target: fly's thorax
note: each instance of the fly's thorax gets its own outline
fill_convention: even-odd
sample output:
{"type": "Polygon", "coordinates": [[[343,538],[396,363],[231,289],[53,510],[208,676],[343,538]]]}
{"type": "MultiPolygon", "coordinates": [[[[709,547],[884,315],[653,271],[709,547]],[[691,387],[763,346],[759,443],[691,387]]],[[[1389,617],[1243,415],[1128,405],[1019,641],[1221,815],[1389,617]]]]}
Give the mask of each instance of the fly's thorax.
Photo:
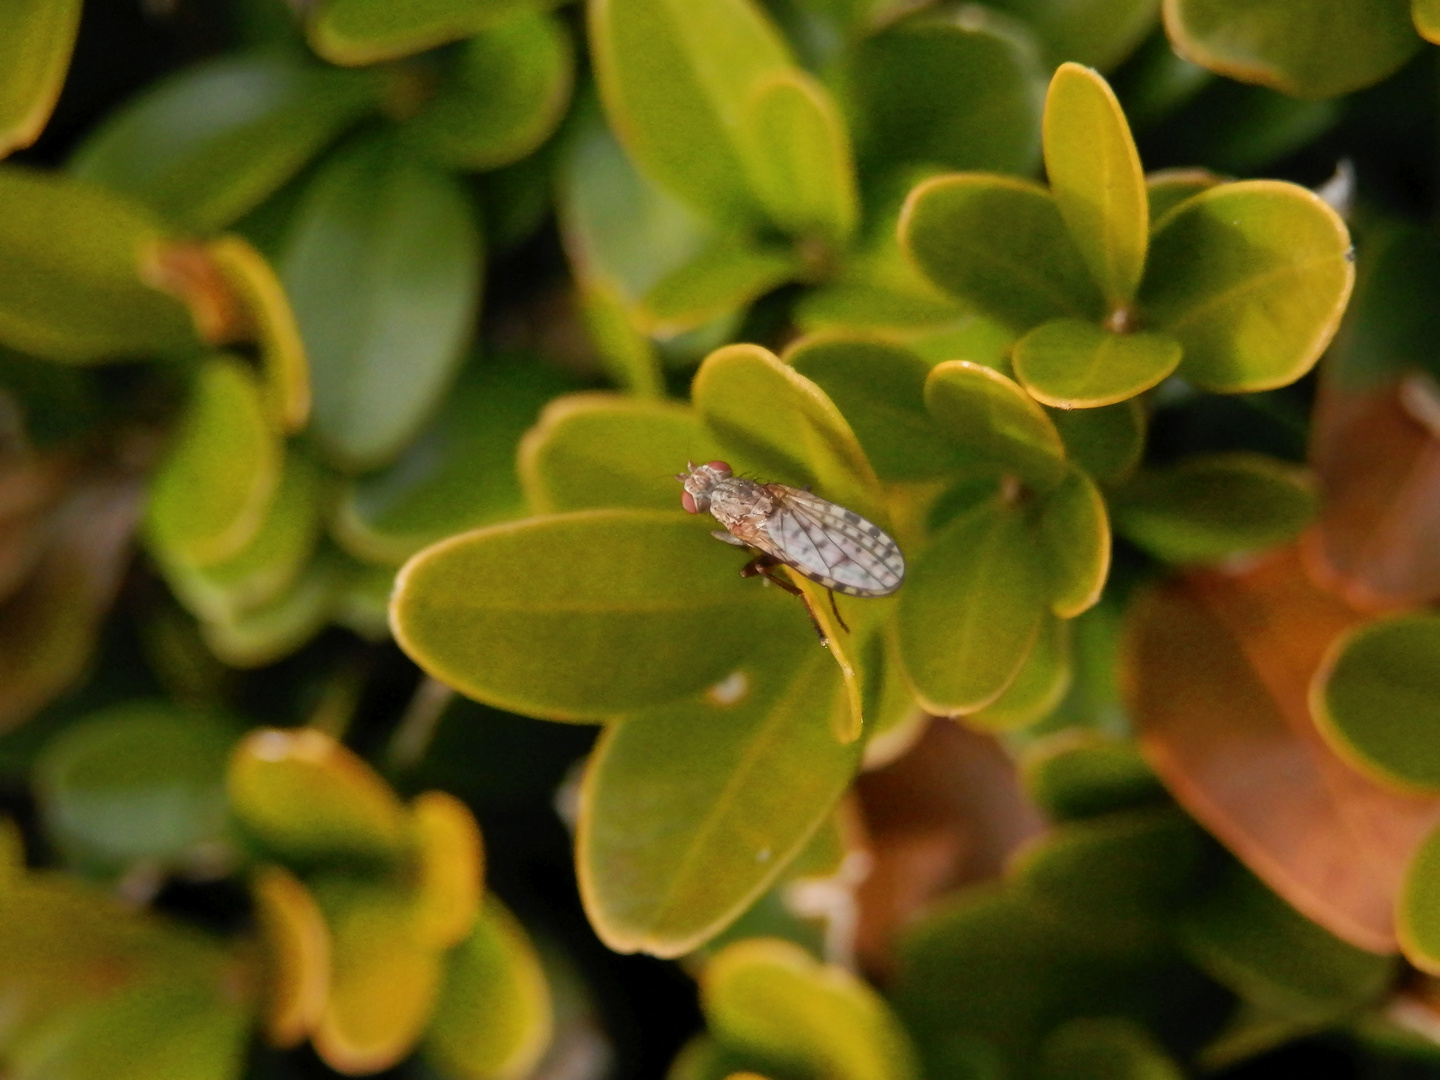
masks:
{"type": "Polygon", "coordinates": [[[745,478],[731,476],[717,482],[709,491],[710,511],[719,522],[731,531],[753,529],[763,524],[775,511],[775,502],[760,483],[745,478]]]}

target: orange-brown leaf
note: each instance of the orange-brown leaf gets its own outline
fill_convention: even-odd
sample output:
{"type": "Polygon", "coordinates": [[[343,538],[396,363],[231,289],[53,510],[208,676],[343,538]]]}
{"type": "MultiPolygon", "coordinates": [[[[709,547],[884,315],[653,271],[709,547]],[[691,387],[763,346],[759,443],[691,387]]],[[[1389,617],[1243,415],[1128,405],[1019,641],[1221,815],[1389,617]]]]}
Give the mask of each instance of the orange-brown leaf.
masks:
{"type": "Polygon", "coordinates": [[[1323,503],[1319,523],[1303,540],[1307,565],[1316,579],[1362,609],[1378,611],[1440,600],[1440,404],[1428,379],[1413,376],[1378,389],[1343,386],[1333,379],[1323,383],[1316,409],[1310,457],[1321,483],[1323,503]]]}
{"type": "Polygon", "coordinates": [[[1394,901],[1415,848],[1440,815],[1440,799],[1399,794],[1356,772],[1329,749],[1315,730],[1308,708],[1308,683],[1331,641],[1360,618],[1346,604],[1310,583],[1295,549],[1286,547],[1240,573],[1196,573],[1151,590],[1134,604],[1127,627],[1122,674],[1145,754],[1180,803],[1277,892],[1306,915],[1355,946],[1383,953],[1395,950],[1394,901]]]}

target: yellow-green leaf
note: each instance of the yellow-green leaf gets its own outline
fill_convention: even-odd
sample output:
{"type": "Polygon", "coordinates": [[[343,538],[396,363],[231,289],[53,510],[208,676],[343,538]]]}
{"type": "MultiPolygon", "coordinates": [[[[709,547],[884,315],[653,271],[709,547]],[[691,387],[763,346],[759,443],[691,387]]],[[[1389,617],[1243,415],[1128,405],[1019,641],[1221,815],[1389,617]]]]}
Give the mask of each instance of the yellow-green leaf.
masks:
{"type": "Polygon", "coordinates": [[[1258,180],[1215,186],[1183,202],[1156,225],[1140,302],[1147,324],[1180,340],[1184,353],[1178,374],[1202,388],[1219,392],[1252,392],[1288,384],[1307,372],[1333,337],[1353,286],[1354,270],[1349,234],[1341,218],[1320,198],[1302,187],[1278,181],[1258,180]]]}
{"type": "Polygon", "coordinates": [[[1147,195],[1139,157],[1118,100],[1106,81],[1093,70],[1074,63],[1064,63],[1054,74],[1047,97],[1042,130],[1046,168],[1051,190],[1069,233],[1113,313],[1127,308],[1137,292],[1144,268],[1149,228],[1147,195]]]}
{"type": "Polygon", "coordinates": [[[49,118],[68,68],[81,14],[82,0],[11,0],[0,12],[0,157],[36,141],[49,118]]]}
{"type": "Polygon", "coordinates": [[[1017,341],[1012,355],[1016,378],[1038,402],[1061,409],[1092,408],[1114,404],[1142,393],[1168,377],[1182,361],[1181,344],[1168,334],[1153,332],[1116,333],[1088,321],[1066,318],[1046,322],[1017,341]]]}

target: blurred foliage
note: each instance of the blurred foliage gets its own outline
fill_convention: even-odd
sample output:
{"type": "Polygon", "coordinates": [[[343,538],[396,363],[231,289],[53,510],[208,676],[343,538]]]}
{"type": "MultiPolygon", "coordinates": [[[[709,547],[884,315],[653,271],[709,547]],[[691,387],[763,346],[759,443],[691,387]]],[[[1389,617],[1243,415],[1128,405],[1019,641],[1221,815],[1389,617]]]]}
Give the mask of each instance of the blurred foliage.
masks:
{"type": "Polygon", "coordinates": [[[0,785],[0,1074],[15,1079],[275,1080],[382,1072],[403,1079],[980,1080],[1440,1074],[1440,335],[1436,331],[1440,4],[1427,0],[314,0],[12,0],[0,10],[0,785]],[[907,571],[894,597],[835,597],[797,572],[759,581],[679,503],[682,465],[725,460],[741,475],[811,490],[894,537],[907,571]]]}

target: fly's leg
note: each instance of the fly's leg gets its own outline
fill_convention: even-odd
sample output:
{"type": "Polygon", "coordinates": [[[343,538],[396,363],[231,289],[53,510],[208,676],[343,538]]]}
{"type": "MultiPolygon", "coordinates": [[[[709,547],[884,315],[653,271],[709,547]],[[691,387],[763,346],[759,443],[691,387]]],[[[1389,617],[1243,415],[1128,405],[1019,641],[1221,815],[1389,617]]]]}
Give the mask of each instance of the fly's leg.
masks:
{"type": "Polygon", "coordinates": [[[839,612],[834,591],[832,590],[827,590],[828,595],[831,608],[837,622],[845,633],[850,633],[850,629],[839,612]]]}
{"type": "MultiPolygon", "coordinates": [[[[808,597],[793,583],[776,574],[777,568],[782,564],[772,556],[764,553],[755,556],[741,570],[741,577],[761,576],[790,594],[800,598],[823,646],[829,648],[829,639],[811,607],[808,597]]],[[[834,601],[832,592],[831,596],[832,606],[834,601]]]]}

